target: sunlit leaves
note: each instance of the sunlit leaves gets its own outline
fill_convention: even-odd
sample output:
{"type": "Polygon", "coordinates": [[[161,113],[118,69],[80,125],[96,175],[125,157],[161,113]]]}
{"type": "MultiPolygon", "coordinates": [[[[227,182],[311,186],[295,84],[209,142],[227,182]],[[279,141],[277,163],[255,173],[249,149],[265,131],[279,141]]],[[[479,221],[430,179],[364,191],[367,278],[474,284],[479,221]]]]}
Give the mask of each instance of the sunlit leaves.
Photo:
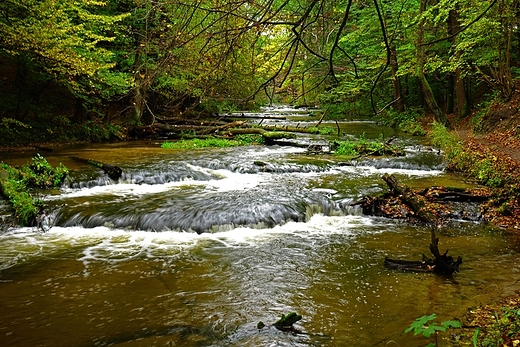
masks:
{"type": "Polygon", "coordinates": [[[81,82],[82,77],[92,82],[101,81],[116,64],[112,61],[113,54],[107,49],[100,46],[114,40],[113,36],[107,35],[106,31],[125,16],[119,15],[108,16],[95,13],[96,7],[105,5],[101,2],[89,1],[68,3],[54,0],[34,1],[24,1],[18,0],[2,6],[10,6],[0,23],[1,43],[5,51],[15,56],[22,54],[29,57],[34,63],[45,71],[61,84],[65,85],[74,93],[78,95],[84,95],[92,93],[93,83],[81,82]]]}

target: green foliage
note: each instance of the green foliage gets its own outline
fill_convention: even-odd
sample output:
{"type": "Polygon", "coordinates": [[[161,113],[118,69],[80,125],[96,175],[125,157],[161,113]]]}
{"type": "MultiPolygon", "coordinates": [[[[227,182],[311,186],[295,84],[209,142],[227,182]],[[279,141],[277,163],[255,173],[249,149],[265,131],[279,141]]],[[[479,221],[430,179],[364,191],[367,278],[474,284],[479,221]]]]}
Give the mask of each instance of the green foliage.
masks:
{"type": "Polygon", "coordinates": [[[18,139],[31,130],[31,126],[12,118],[2,118],[0,125],[0,138],[3,140],[0,140],[0,145],[9,145],[16,144],[18,139]]]}
{"type": "Polygon", "coordinates": [[[103,122],[99,119],[94,119],[81,123],[74,122],[67,117],[59,114],[53,115],[48,115],[40,115],[26,124],[22,124],[9,122],[5,127],[0,122],[0,145],[5,146],[26,145],[31,143],[44,142],[75,141],[103,142],[111,140],[120,136],[121,128],[119,125],[103,122]]]}
{"type": "Polygon", "coordinates": [[[513,345],[512,340],[520,340],[520,308],[516,307],[503,307],[501,312],[495,313],[494,321],[490,326],[486,327],[485,332],[479,346],[488,347],[497,347],[513,345]]]}
{"type": "MultiPolygon", "coordinates": [[[[475,86],[477,81],[507,96],[513,87],[512,79],[520,70],[511,66],[519,65],[517,1],[503,0],[488,9],[488,3],[465,0],[428,2],[428,9],[420,9],[420,2],[403,0],[380,3],[382,18],[378,18],[373,6],[357,1],[299,1],[267,2],[204,0],[193,2],[156,2],[149,0],[86,1],[72,2],[48,0],[13,0],[0,3],[0,57],[9,57],[11,66],[2,70],[2,83],[7,82],[0,92],[0,108],[3,116],[22,122],[2,121],[0,125],[0,137],[23,143],[36,137],[19,135],[28,131],[22,124],[32,127],[39,138],[105,140],[109,135],[97,119],[83,128],[73,122],[74,135],[61,135],[50,120],[57,114],[70,118],[75,110],[68,109],[41,115],[45,97],[41,90],[68,92],[65,103],[54,101],[58,105],[72,105],[78,99],[88,111],[99,110],[103,115],[108,101],[127,111],[124,121],[136,124],[149,122],[145,116],[166,114],[187,114],[186,109],[216,113],[229,112],[248,104],[246,100],[265,92],[264,101],[276,99],[303,104],[320,104],[328,109],[328,118],[344,119],[370,115],[395,101],[402,102],[402,107],[424,107],[415,74],[418,67],[425,72],[438,102],[446,101],[446,88],[456,75],[466,79],[465,84],[475,86]],[[425,30],[425,61],[419,65],[417,54],[417,23],[423,21],[425,30]],[[463,30],[447,40],[447,22],[456,22],[463,30]],[[37,132],[36,123],[46,124],[43,132],[37,132]]],[[[384,121],[390,125],[413,134],[423,135],[413,108],[407,115],[388,112],[384,121]]]]}
{"type": "Polygon", "coordinates": [[[426,131],[422,127],[418,121],[422,116],[420,109],[412,108],[401,113],[393,109],[389,109],[382,113],[381,118],[383,125],[397,129],[410,134],[414,136],[422,136],[426,135],[426,131]]]}
{"type": "Polygon", "coordinates": [[[3,196],[7,199],[14,209],[16,218],[21,225],[26,226],[32,225],[39,209],[43,204],[41,200],[33,198],[29,192],[25,182],[20,176],[18,171],[6,164],[0,162],[0,170],[3,176],[0,180],[0,189],[3,196]]]}
{"type": "Polygon", "coordinates": [[[336,133],[336,129],[335,129],[332,127],[327,126],[321,127],[316,127],[312,126],[314,127],[309,127],[306,129],[309,133],[325,135],[332,135],[336,133]]]}
{"type": "Polygon", "coordinates": [[[203,139],[196,139],[182,140],[174,142],[164,142],[161,144],[161,148],[176,149],[191,149],[213,147],[217,147],[221,148],[230,147],[242,146],[262,143],[262,137],[259,135],[240,135],[232,139],[212,138],[214,137],[203,139]]]}
{"type": "Polygon", "coordinates": [[[410,325],[405,331],[406,334],[413,331],[414,335],[422,335],[426,338],[430,338],[433,334],[435,337],[435,343],[429,343],[426,347],[433,347],[438,346],[437,337],[437,332],[444,332],[448,329],[453,328],[460,328],[462,324],[458,321],[449,320],[441,322],[440,325],[432,321],[436,319],[437,317],[435,313],[427,316],[423,316],[418,318],[413,322],[410,325]]]}
{"type": "Polygon", "coordinates": [[[490,95],[486,96],[485,100],[484,100],[477,105],[477,111],[474,116],[470,119],[470,123],[476,132],[482,132],[484,129],[483,119],[486,114],[489,110],[490,106],[497,100],[498,96],[498,91],[490,95]]]}
{"type": "Polygon", "coordinates": [[[357,140],[350,140],[340,141],[336,140],[331,143],[331,148],[333,148],[335,155],[344,156],[371,155],[377,156],[388,155],[402,155],[402,149],[401,147],[383,142],[382,139],[375,141],[369,141],[362,136],[357,140]]]}
{"type": "Polygon", "coordinates": [[[49,164],[45,158],[38,153],[36,156],[32,158],[31,164],[22,168],[22,170],[25,174],[23,178],[25,182],[26,186],[37,188],[59,188],[65,179],[69,174],[69,170],[61,163],[55,167],[49,164]]]}
{"type": "Polygon", "coordinates": [[[462,145],[456,136],[452,133],[443,125],[439,123],[435,122],[432,124],[432,128],[430,132],[430,138],[433,144],[441,148],[446,151],[452,151],[461,147],[462,145]]]}
{"type": "Polygon", "coordinates": [[[325,127],[320,128],[320,130],[319,130],[321,135],[333,135],[337,133],[337,129],[336,129],[332,127],[325,126],[325,127]]]}
{"type": "Polygon", "coordinates": [[[58,188],[68,175],[68,169],[61,163],[55,168],[50,165],[46,159],[38,154],[37,156],[33,158],[30,164],[24,165],[21,169],[17,169],[5,163],[0,163],[0,189],[3,196],[10,202],[14,209],[16,218],[21,225],[28,226],[33,224],[39,210],[43,205],[42,201],[32,196],[31,190],[35,188],[58,188]]]}
{"type": "Polygon", "coordinates": [[[115,24],[123,19],[126,15],[102,14],[100,8],[107,4],[97,1],[65,2],[50,0],[37,1],[33,0],[23,1],[15,0],[8,3],[0,4],[0,10],[2,14],[0,21],[0,45],[3,51],[15,57],[20,56],[28,57],[31,64],[43,70],[56,81],[70,90],[74,95],[83,97],[111,90],[111,85],[119,92],[128,89],[128,81],[111,75],[111,69],[116,66],[112,59],[114,55],[106,48],[106,44],[112,42],[115,37],[111,35],[115,24]]]}
{"type": "Polygon", "coordinates": [[[357,143],[353,141],[345,140],[347,141],[335,142],[334,150],[334,154],[341,156],[355,156],[359,154],[357,151],[357,143]]]}
{"type": "Polygon", "coordinates": [[[482,153],[478,153],[470,149],[466,149],[457,137],[457,136],[450,132],[442,124],[434,123],[431,130],[430,135],[433,144],[443,149],[448,169],[452,171],[464,172],[479,183],[494,188],[503,187],[507,185],[515,187],[514,179],[509,174],[507,169],[498,165],[497,157],[491,151],[487,150],[482,153]]]}

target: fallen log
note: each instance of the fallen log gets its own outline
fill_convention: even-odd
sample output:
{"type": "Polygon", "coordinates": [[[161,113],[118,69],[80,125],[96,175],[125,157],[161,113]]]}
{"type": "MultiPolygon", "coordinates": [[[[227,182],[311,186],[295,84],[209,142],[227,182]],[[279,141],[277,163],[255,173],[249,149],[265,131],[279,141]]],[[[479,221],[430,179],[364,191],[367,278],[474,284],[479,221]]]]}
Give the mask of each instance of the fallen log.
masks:
{"type": "Polygon", "coordinates": [[[392,191],[392,195],[399,196],[405,204],[411,208],[415,215],[417,217],[422,221],[429,224],[433,224],[436,223],[436,218],[434,214],[426,208],[426,199],[419,195],[414,193],[408,186],[399,184],[398,180],[394,175],[386,173],[382,178],[387,184],[392,191]]]}
{"type": "Polygon", "coordinates": [[[442,275],[450,276],[455,273],[459,272],[459,268],[462,263],[462,259],[459,255],[455,261],[453,257],[447,255],[448,250],[443,254],[441,254],[438,248],[439,240],[436,236],[434,229],[432,227],[431,232],[431,242],[429,246],[430,251],[434,257],[433,259],[427,258],[424,254],[422,260],[418,261],[398,260],[385,257],[384,265],[386,268],[405,271],[420,272],[430,272],[442,275]]]}
{"type": "Polygon", "coordinates": [[[436,215],[435,211],[429,210],[433,207],[428,204],[425,197],[415,193],[406,185],[399,183],[394,175],[386,174],[382,177],[390,188],[393,196],[398,196],[400,200],[408,206],[416,217],[430,226],[430,244],[428,248],[433,255],[433,260],[429,259],[425,260],[426,257],[423,256],[423,260],[419,262],[414,262],[402,260],[385,259],[385,265],[400,269],[405,269],[411,271],[427,271],[445,275],[451,275],[459,271],[459,267],[462,262],[462,258],[458,257],[456,261],[449,255],[447,250],[443,255],[439,250],[439,240],[435,234],[435,229],[441,222],[439,216],[436,215]]]}
{"type": "Polygon", "coordinates": [[[461,202],[484,202],[489,200],[490,196],[488,192],[479,190],[476,190],[472,192],[467,192],[465,188],[447,187],[430,187],[416,193],[418,194],[432,200],[444,201],[461,202]]]}
{"type": "Polygon", "coordinates": [[[423,260],[419,261],[398,260],[385,257],[384,266],[389,269],[418,272],[432,272],[434,264],[431,259],[427,259],[423,254],[423,260]]]}
{"type": "Polygon", "coordinates": [[[109,177],[115,181],[119,180],[120,176],[121,177],[123,172],[121,168],[117,166],[109,164],[107,164],[97,161],[89,159],[82,158],[74,156],[69,157],[74,160],[78,161],[92,165],[93,165],[103,170],[109,177]]]}

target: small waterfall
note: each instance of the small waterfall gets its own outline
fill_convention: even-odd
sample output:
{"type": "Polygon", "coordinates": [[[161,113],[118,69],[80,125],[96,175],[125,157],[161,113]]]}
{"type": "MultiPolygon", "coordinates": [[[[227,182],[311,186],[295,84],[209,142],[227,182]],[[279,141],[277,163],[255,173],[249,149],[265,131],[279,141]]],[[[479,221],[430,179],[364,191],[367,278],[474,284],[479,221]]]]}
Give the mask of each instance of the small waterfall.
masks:
{"type": "Polygon", "coordinates": [[[361,215],[361,210],[350,206],[350,201],[344,200],[337,202],[322,194],[309,191],[303,191],[289,196],[290,191],[285,195],[281,192],[272,193],[256,189],[252,191],[231,192],[227,194],[206,194],[192,195],[188,200],[182,197],[176,198],[155,197],[158,201],[154,203],[154,197],[147,197],[145,201],[125,199],[125,205],[114,209],[112,201],[103,204],[97,203],[95,209],[84,208],[78,209],[62,210],[58,218],[57,224],[65,227],[80,226],[91,228],[102,226],[114,228],[155,231],[189,231],[198,233],[228,230],[241,226],[262,229],[284,224],[290,221],[301,222],[307,222],[314,214],[322,214],[328,216],[361,215]]]}

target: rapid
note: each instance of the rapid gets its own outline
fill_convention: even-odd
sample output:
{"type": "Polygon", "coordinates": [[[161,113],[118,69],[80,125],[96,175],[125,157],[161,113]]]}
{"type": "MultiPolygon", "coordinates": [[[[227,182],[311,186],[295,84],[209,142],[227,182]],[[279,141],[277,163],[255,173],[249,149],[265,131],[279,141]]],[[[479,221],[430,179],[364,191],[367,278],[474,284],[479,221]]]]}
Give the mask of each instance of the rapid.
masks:
{"type": "MultiPolygon", "coordinates": [[[[54,165],[63,162],[73,172],[62,188],[43,197],[50,208],[41,228],[13,228],[0,235],[0,346],[253,346],[386,346],[392,341],[403,347],[428,343],[403,331],[419,316],[436,313],[440,320],[464,318],[468,309],[515,292],[520,270],[516,241],[499,229],[464,220],[438,231],[441,249],[463,257],[460,273],[448,278],[422,273],[405,273],[383,268],[384,257],[418,260],[428,253],[429,229],[397,221],[364,215],[353,203],[366,196],[386,191],[381,175],[393,172],[403,182],[415,188],[437,185],[464,186],[470,184],[443,171],[442,157],[422,139],[394,133],[370,120],[352,120],[339,123],[343,136],[377,138],[383,131],[405,145],[406,156],[395,158],[369,158],[346,164],[332,155],[308,153],[305,148],[285,146],[254,146],[220,149],[161,149],[160,140],[62,147],[43,155],[54,165]],[[72,161],[71,155],[119,165],[125,173],[116,183],[95,168],[72,161]],[[279,331],[270,325],[291,311],[304,316],[296,325],[301,332],[296,334],[279,331]],[[259,320],[268,326],[257,329],[259,320]]],[[[270,123],[312,125],[307,111],[272,107],[263,113],[284,116],[271,118],[270,123]]],[[[0,159],[12,165],[24,163],[37,152],[0,153],[0,159]]],[[[303,141],[325,145],[330,138],[322,135],[304,135],[303,141]]]]}

